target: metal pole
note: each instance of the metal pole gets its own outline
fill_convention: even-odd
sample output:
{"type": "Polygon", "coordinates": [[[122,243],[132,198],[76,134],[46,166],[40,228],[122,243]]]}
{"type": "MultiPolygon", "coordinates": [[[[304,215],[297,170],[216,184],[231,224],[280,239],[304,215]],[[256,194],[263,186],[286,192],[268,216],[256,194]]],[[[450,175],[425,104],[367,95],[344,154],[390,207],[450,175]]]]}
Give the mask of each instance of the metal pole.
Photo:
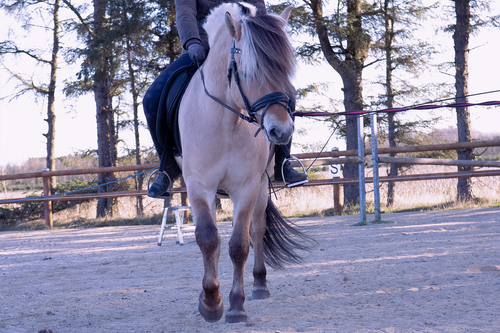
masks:
{"type": "Polygon", "coordinates": [[[360,159],[360,163],[358,164],[359,178],[359,185],[360,207],[360,220],[359,224],[362,225],[367,224],[366,219],[366,195],[365,184],[364,151],[364,135],[363,116],[359,115],[357,118],[358,136],[358,156],[360,159]]]}
{"type": "Polygon", "coordinates": [[[373,222],[377,222],[381,220],[380,201],[379,176],[378,154],[377,133],[377,118],[375,114],[371,114],[371,129],[372,135],[371,139],[372,149],[373,176],[374,194],[374,203],[375,209],[374,208],[375,218],[373,222]]]}

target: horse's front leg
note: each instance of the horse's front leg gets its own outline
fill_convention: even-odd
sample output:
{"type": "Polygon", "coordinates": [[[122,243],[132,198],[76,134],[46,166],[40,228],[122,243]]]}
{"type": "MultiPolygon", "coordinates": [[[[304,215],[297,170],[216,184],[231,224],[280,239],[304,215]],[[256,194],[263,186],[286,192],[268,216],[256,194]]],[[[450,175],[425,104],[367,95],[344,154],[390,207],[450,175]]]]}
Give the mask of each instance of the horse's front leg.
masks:
{"type": "Polygon", "coordinates": [[[235,204],[234,215],[233,217],[234,221],[233,231],[229,243],[229,252],[233,265],[233,285],[229,297],[230,307],[226,315],[226,323],[247,322],[247,316],[243,306],[245,300],[244,283],[244,269],[249,254],[250,240],[250,222],[255,200],[249,202],[247,198],[242,206],[241,203],[235,204]]]}
{"type": "Polygon", "coordinates": [[[251,232],[252,242],[254,253],[254,265],[253,269],[254,283],[252,293],[252,300],[270,298],[270,293],[267,284],[266,277],[267,273],[264,260],[264,246],[263,241],[266,230],[266,218],[265,214],[268,198],[265,187],[260,194],[253,213],[252,219],[251,232]]]}
{"type": "Polygon", "coordinates": [[[220,254],[220,237],[213,216],[211,212],[211,208],[205,200],[198,198],[193,199],[194,195],[190,194],[194,217],[196,218],[196,225],[195,234],[197,243],[202,253],[204,266],[204,274],[202,282],[203,291],[200,293],[198,310],[205,320],[209,322],[216,322],[222,317],[224,310],[222,299],[222,295],[219,290],[218,269],[218,265],[220,254]]]}

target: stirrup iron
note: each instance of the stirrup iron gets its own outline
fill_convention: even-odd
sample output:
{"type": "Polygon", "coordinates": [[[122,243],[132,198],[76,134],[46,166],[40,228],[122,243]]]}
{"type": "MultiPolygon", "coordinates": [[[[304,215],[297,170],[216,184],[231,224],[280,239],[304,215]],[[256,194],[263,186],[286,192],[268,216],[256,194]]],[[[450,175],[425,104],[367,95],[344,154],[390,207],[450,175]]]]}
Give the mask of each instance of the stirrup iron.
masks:
{"type": "Polygon", "coordinates": [[[169,197],[165,197],[159,196],[161,197],[156,197],[156,199],[168,199],[172,197],[172,188],[173,184],[171,179],[167,172],[165,171],[160,171],[159,168],[156,169],[152,171],[148,179],[147,186],[147,191],[149,191],[151,182],[151,180],[154,174],[161,172],[165,174],[169,180],[169,185],[168,189],[169,197]]]}
{"type": "Polygon", "coordinates": [[[287,186],[286,181],[284,174],[284,167],[285,163],[291,159],[292,159],[299,162],[302,168],[304,174],[307,174],[307,172],[302,162],[297,158],[293,155],[290,155],[290,157],[283,160],[281,168],[282,177],[284,185],[285,188],[289,188],[301,185],[305,183],[308,183],[308,178],[304,179],[304,180],[293,183],[288,184],[287,186]]]}

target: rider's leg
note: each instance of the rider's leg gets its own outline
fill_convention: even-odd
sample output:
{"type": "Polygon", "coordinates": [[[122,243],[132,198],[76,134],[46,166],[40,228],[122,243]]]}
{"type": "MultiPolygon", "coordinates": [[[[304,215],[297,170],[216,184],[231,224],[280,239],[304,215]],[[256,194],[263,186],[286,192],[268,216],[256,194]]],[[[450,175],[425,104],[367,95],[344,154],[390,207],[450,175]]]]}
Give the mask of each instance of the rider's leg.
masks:
{"type": "MultiPolygon", "coordinates": [[[[285,159],[290,157],[290,152],[292,141],[290,140],[288,144],[284,146],[275,145],[275,156],[274,175],[275,181],[279,182],[283,182],[283,175],[284,173],[284,176],[286,183],[291,184],[301,182],[307,179],[307,174],[298,172],[293,169],[287,160],[283,166],[283,162],[285,159]],[[282,166],[283,168],[283,174],[282,173],[282,166]]],[[[295,110],[295,98],[293,97],[290,101],[289,107],[293,114],[295,110]]],[[[293,96],[295,94],[291,92],[289,95],[293,96]]]]}
{"type": "Polygon", "coordinates": [[[163,167],[158,174],[156,179],[150,187],[148,191],[148,196],[153,197],[162,197],[170,195],[168,192],[170,184],[170,179],[173,180],[177,178],[181,175],[181,171],[175,161],[171,147],[166,140],[168,128],[163,128],[157,129],[158,112],[162,112],[164,108],[159,106],[161,95],[164,87],[171,75],[179,68],[190,64],[191,62],[188,53],[182,55],[165,69],[155,80],[148,89],[143,98],[143,107],[149,130],[156,150],[160,160],[164,159],[163,167]],[[168,175],[168,178],[164,173],[165,171],[168,175]]]}
{"type": "Polygon", "coordinates": [[[274,178],[276,182],[283,182],[282,168],[283,165],[283,173],[285,178],[286,183],[291,184],[303,181],[307,179],[307,173],[300,173],[294,170],[291,166],[289,161],[286,161],[284,165],[283,162],[286,158],[290,156],[289,153],[291,146],[291,140],[290,143],[285,146],[275,146],[275,159],[274,174],[274,178]]]}

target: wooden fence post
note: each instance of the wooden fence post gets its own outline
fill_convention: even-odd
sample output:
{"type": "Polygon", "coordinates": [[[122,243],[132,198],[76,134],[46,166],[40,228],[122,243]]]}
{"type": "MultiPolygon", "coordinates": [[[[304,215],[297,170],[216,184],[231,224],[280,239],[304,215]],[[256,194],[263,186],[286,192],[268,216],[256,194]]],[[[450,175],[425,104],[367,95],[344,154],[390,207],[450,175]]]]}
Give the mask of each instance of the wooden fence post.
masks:
{"type": "MultiPolygon", "coordinates": [[[[189,202],[187,194],[187,192],[181,192],[181,206],[189,206],[189,202]]],[[[187,209],[184,213],[184,218],[187,224],[187,220],[189,219],[189,212],[187,209]]],[[[183,188],[186,188],[186,185],[184,180],[182,176],[181,177],[181,181],[180,179],[182,189],[183,188]]],[[[184,221],[183,222],[184,224],[184,221]]]]}
{"type": "MultiPolygon", "coordinates": [[[[52,203],[49,199],[48,201],[44,201],[44,216],[46,224],[52,231],[53,228],[53,220],[52,207],[52,203]]],[[[42,169],[43,184],[44,196],[51,196],[50,176],[45,176],[44,173],[50,170],[47,168],[42,169]]]]}
{"type": "Polygon", "coordinates": [[[341,198],[340,184],[335,184],[333,185],[334,203],[334,214],[337,215],[342,215],[342,211],[341,198]]]}
{"type": "MultiPolygon", "coordinates": [[[[333,188],[334,210],[334,214],[337,215],[342,215],[341,195],[340,188],[340,184],[333,184],[333,188]]],[[[333,178],[337,178],[341,176],[341,167],[340,163],[335,165],[330,165],[329,169],[330,171],[330,176],[333,178]]],[[[338,147],[334,147],[330,150],[333,151],[338,151],[338,147]]]]}

